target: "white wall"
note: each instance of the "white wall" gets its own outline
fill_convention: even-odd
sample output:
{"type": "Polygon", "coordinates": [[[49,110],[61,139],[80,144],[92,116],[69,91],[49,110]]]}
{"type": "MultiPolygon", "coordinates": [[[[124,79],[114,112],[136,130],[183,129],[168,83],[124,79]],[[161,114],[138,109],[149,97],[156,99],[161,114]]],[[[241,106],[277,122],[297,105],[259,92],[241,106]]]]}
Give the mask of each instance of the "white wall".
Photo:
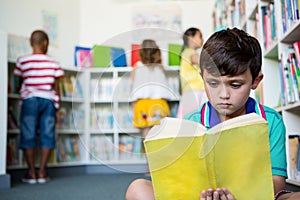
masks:
{"type": "Polygon", "coordinates": [[[123,33],[133,30],[131,16],[133,7],[139,5],[152,5],[156,4],[162,6],[167,6],[171,4],[178,4],[182,12],[182,31],[191,26],[197,27],[201,29],[205,38],[209,37],[213,30],[212,25],[212,15],[213,5],[215,1],[211,0],[157,1],[159,0],[63,0],[28,0],[24,1],[16,0],[0,0],[0,29],[8,33],[29,37],[31,33],[34,29],[41,29],[43,25],[42,16],[43,11],[51,12],[58,16],[58,47],[49,47],[49,53],[64,65],[73,65],[73,53],[75,45],[90,46],[97,44],[102,44],[123,33]]]}
{"type": "Polygon", "coordinates": [[[210,0],[159,1],[157,0],[63,0],[28,0],[24,1],[16,0],[0,0],[0,29],[9,33],[29,37],[31,33],[34,29],[41,29],[43,25],[42,16],[42,11],[53,12],[58,17],[58,47],[51,46],[48,53],[58,60],[64,65],[73,65],[73,53],[75,45],[90,46],[97,44],[102,44],[123,33],[133,30],[131,16],[133,7],[139,5],[152,5],[156,4],[162,6],[167,6],[171,4],[178,4],[182,12],[182,30],[192,26],[197,27],[201,29],[205,39],[212,33],[212,13],[214,1],[210,0]]]}
{"type": "Polygon", "coordinates": [[[213,0],[170,1],[144,0],[100,0],[80,0],[80,11],[81,15],[80,20],[80,45],[90,46],[94,44],[101,44],[120,34],[133,30],[131,16],[133,7],[140,5],[156,5],[167,6],[171,4],[178,4],[182,12],[182,27],[183,31],[192,26],[199,28],[202,30],[205,40],[213,31],[212,18],[213,6],[215,1],[213,0]]]}
{"type": "MultiPolygon", "coordinates": [[[[57,16],[58,26],[57,30],[58,38],[58,47],[50,46],[49,50],[49,54],[58,60],[63,65],[73,65],[73,56],[74,46],[79,39],[79,20],[80,16],[79,9],[79,0],[25,0],[27,1],[19,0],[0,0],[0,29],[8,33],[23,36],[29,38],[32,31],[36,29],[42,29],[43,27],[42,12],[45,11],[52,13],[57,16]]],[[[50,42],[51,45],[51,39],[50,42]]]]}
{"type": "Polygon", "coordinates": [[[125,48],[127,52],[127,63],[130,64],[130,45],[133,43],[140,43],[143,39],[148,38],[156,40],[162,50],[163,64],[167,65],[168,60],[167,57],[168,53],[167,48],[167,44],[172,42],[182,44],[182,35],[185,30],[190,27],[197,27],[202,31],[204,39],[206,39],[213,33],[212,13],[215,0],[191,0],[177,1],[139,0],[80,0],[80,11],[81,15],[80,20],[80,39],[78,44],[82,46],[91,47],[95,44],[104,45],[113,45],[125,48]],[[133,28],[132,17],[133,10],[142,6],[157,6],[158,8],[172,6],[178,7],[181,11],[182,29],[180,32],[166,29],[159,29],[143,31],[134,27],[133,28]]]}

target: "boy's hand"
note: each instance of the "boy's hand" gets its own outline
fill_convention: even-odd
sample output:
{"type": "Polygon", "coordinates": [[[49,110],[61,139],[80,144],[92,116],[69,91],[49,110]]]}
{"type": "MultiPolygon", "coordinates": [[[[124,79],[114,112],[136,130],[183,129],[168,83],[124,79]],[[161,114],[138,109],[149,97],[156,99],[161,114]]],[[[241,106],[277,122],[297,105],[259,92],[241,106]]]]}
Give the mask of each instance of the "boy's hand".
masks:
{"type": "Polygon", "coordinates": [[[231,193],[225,188],[217,188],[215,191],[212,189],[205,190],[201,192],[200,200],[235,200],[235,199],[231,193]]]}

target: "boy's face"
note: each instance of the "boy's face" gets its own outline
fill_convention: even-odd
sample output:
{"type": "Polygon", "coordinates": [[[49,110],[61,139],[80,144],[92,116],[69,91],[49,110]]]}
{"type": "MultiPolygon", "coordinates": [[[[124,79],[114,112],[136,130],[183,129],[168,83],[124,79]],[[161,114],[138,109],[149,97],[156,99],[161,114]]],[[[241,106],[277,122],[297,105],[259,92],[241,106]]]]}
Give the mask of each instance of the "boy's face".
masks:
{"type": "Polygon", "coordinates": [[[261,73],[252,83],[252,76],[249,68],[246,72],[240,75],[232,76],[214,76],[210,74],[205,70],[203,72],[203,77],[206,93],[209,100],[212,105],[218,113],[220,120],[222,121],[245,114],[246,110],[245,105],[249,97],[251,89],[256,89],[259,83],[262,79],[263,75],[261,73]]]}

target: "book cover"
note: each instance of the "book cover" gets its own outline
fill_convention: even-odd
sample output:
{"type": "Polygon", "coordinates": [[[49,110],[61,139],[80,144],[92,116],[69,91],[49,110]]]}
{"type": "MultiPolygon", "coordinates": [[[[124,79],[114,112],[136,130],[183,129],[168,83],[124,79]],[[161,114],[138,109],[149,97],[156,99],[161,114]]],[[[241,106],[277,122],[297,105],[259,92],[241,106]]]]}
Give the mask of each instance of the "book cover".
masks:
{"type": "Polygon", "coordinates": [[[71,74],[70,79],[74,88],[73,98],[74,97],[79,97],[83,98],[83,90],[80,82],[73,74],[72,76],[71,74]]]}
{"type": "Polygon", "coordinates": [[[76,56],[77,64],[76,66],[80,68],[88,68],[93,67],[93,60],[92,51],[90,50],[79,50],[78,52],[77,50],[76,56]]]}
{"type": "Polygon", "coordinates": [[[74,63],[76,67],[85,68],[94,66],[93,65],[92,50],[90,47],[75,46],[74,55],[74,63]]]}
{"type": "Polygon", "coordinates": [[[175,44],[168,44],[168,65],[171,66],[179,66],[180,64],[180,54],[182,46],[183,45],[175,44]]]}
{"type": "Polygon", "coordinates": [[[93,59],[94,67],[110,67],[111,62],[110,53],[110,47],[106,46],[96,45],[94,45],[92,49],[93,51],[93,59]]]}
{"type": "Polygon", "coordinates": [[[141,60],[139,54],[139,52],[140,44],[132,44],[131,47],[131,66],[133,67],[135,66],[137,62],[141,60]]]}
{"type": "Polygon", "coordinates": [[[299,173],[296,167],[297,159],[297,154],[299,146],[299,135],[289,135],[288,144],[289,142],[289,165],[289,178],[294,179],[299,179],[299,173]]]}
{"type": "Polygon", "coordinates": [[[112,63],[113,66],[116,67],[126,67],[127,65],[126,57],[125,52],[123,48],[111,47],[110,50],[110,55],[112,63]]]}
{"type": "Polygon", "coordinates": [[[151,129],[144,142],[156,200],[169,199],[180,199],[199,200],[201,191],[211,188],[226,187],[234,195],[236,199],[254,199],[259,200],[274,199],[273,185],[270,158],[270,152],[267,122],[256,114],[252,113],[231,119],[219,124],[207,131],[205,127],[198,123],[182,119],[174,118],[166,118],[162,120],[160,125],[155,126],[151,129]]]}

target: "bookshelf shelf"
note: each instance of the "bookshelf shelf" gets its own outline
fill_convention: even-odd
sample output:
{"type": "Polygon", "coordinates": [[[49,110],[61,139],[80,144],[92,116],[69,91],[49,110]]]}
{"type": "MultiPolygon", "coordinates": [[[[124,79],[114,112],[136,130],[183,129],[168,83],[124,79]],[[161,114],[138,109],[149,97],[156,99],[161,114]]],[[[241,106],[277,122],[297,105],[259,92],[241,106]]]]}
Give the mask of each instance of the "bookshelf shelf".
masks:
{"type": "MultiPolygon", "coordinates": [[[[300,182],[299,178],[300,172],[292,168],[291,160],[289,136],[299,135],[300,138],[299,124],[300,120],[300,100],[299,102],[300,79],[296,78],[299,86],[293,85],[291,70],[293,65],[297,66],[292,59],[296,57],[291,56],[293,52],[292,50],[294,42],[300,41],[300,29],[299,10],[293,10],[292,6],[284,5],[287,1],[261,0],[237,0],[233,13],[238,13],[239,3],[245,3],[247,20],[246,29],[243,23],[239,25],[240,21],[235,21],[238,23],[234,23],[229,27],[239,27],[255,37],[260,41],[263,53],[262,67],[262,71],[264,75],[262,86],[263,103],[268,106],[273,108],[282,115],[286,128],[287,149],[286,149],[288,168],[288,183],[300,186],[300,182]],[[292,15],[289,14],[294,12],[298,14],[292,15]],[[281,10],[286,8],[288,10],[281,10]],[[289,83],[291,86],[287,86],[289,83]]],[[[229,2],[225,0],[223,1],[217,1],[230,8],[233,5],[225,5],[229,2]]],[[[219,13],[220,11],[216,10],[221,6],[216,6],[214,13],[219,13]]],[[[296,76],[300,76],[297,73],[298,68],[294,68],[296,76]]],[[[299,1],[292,0],[290,1],[299,4],[299,1]]],[[[222,19],[223,22],[230,21],[229,19],[222,19]]],[[[228,26],[228,24],[218,24],[221,26],[228,26]]],[[[242,18],[243,16],[238,14],[238,18],[242,18]]],[[[300,148],[300,144],[299,143],[297,148],[300,148]]]]}
{"type": "Polygon", "coordinates": [[[291,43],[295,41],[300,41],[300,21],[296,21],[292,27],[284,34],[280,41],[280,42],[285,43],[291,43]]]}
{"type": "Polygon", "coordinates": [[[110,134],[114,134],[114,129],[91,129],[90,132],[90,134],[99,135],[110,134]]]}
{"type": "Polygon", "coordinates": [[[278,60],[278,43],[276,42],[274,42],[270,47],[264,54],[264,57],[267,58],[274,59],[278,60]]]}
{"type": "Polygon", "coordinates": [[[20,134],[20,130],[18,129],[8,129],[7,132],[9,134],[20,134]]]}
{"type": "Polygon", "coordinates": [[[291,179],[287,179],[286,182],[293,185],[300,186],[300,182],[298,181],[293,180],[291,179]]]}

